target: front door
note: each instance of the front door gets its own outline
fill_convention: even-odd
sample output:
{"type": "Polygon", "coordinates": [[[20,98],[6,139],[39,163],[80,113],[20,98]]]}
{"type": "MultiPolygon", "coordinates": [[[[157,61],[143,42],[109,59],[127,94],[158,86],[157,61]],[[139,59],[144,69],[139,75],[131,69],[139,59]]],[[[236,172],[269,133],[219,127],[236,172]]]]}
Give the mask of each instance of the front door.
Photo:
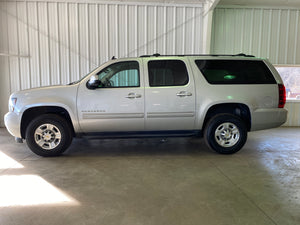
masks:
{"type": "Polygon", "coordinates": [[[98,72],[97,74],[101,83],[94,91],[87,88],[84,82],[79,88],[77,105],[79,121],[80,126],[83,132],[111,132],[134,131],[144,131],[144,96],[143,77],[141,76],[139,60],[134,61],[119,61],[111,64],[98,72]]]}

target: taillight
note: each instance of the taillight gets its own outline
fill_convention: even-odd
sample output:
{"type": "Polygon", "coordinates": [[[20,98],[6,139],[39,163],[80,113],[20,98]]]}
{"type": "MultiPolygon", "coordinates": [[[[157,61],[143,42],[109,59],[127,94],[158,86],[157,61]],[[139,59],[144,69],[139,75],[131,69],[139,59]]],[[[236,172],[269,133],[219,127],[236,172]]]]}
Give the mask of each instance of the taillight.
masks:
{"type": "Polygon", "coordinates": [[[279,99],[278,108],[284,108],[286,101],[286,90],[284,85],[282,84],[278,84],[279,94],[279,99]]]}

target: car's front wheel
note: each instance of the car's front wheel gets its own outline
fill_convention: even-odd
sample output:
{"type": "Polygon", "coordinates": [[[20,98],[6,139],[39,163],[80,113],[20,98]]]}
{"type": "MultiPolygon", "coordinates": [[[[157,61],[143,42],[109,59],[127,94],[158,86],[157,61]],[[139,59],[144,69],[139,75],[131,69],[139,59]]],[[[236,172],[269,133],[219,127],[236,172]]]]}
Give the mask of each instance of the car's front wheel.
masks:
{"type": "Polygon", "coordinates": [[[32,120],[28,126],[26,130],[26,142],[29,147],[35,154],[46,157],[56,156],[60,155],[68,148],[72,141],[72,132],[69,123],[62,117],[58,115],[52,114],[46,114],[38,117],[32,120]]]}
{"type": "Polygon", "coordinates": [[[205,128],[204,133],[205,140],[208,146],[217,152],[223,154],[232,154],[238,151],[243,147],[246,142],[247,138],[247,129],[245,123],[238,117],[234,115],[230,114],[219,114],[210,119],[205,128]]]}

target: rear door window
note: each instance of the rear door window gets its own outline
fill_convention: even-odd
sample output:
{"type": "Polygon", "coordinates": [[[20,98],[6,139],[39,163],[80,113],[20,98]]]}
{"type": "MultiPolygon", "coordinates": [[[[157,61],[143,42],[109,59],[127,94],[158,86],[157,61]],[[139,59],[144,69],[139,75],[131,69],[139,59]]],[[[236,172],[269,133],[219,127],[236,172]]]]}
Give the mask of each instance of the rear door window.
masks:
{"type": "Polygon", "coordinates": [[[186,66],[184,62],[180,60],[154,60],[148,62],[149,82],[150,87],[163,86],[182,86],[187,84],[189,80],[186,66]]]}
{"type": "Polygon", "coordinates": [[[195,62],[198,67],[206,79],[210,84],[276,84],[276,81],[273,76],[271,72],[268,68],[263,61],[239,60],[196,60],[195,62]]]}

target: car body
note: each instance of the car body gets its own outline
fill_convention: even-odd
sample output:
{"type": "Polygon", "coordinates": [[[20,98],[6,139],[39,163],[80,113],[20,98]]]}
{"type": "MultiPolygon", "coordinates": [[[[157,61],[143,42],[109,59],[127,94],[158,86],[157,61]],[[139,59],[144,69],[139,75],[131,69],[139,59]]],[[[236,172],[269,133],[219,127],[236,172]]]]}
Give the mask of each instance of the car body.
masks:
{"type": "Polygon", "coordinates": [[[133,136],[137,137],[154,136],[181,136],[204,135],[209,146],[220,153],[233,153],[241,149],[246,141],[248,131],[252,131],[277,127],[283,124],[287,118],[287,112],[284,108],[285,100],[285,89],[282,81],[277,71],[268,60],[248,56],[243,55],[218,55],[164,56],[156,55],[131,58],[113,59],[97,68],[79,81],[66,85],[37,88],[17,92],[12,94],[9,101],[9,111],[5,116],[5,124],[9,132],[18,139],[27,139],[27,143],[34,152],[43,156],[52,156],[61,154],[70,144],[73,136],[91,135],[105,137],[133,136]],[[60,128],[59,124],[63,124],[68,129],[60,128]],[[69,140],[64,143],[65,135],[69,140]]]}

